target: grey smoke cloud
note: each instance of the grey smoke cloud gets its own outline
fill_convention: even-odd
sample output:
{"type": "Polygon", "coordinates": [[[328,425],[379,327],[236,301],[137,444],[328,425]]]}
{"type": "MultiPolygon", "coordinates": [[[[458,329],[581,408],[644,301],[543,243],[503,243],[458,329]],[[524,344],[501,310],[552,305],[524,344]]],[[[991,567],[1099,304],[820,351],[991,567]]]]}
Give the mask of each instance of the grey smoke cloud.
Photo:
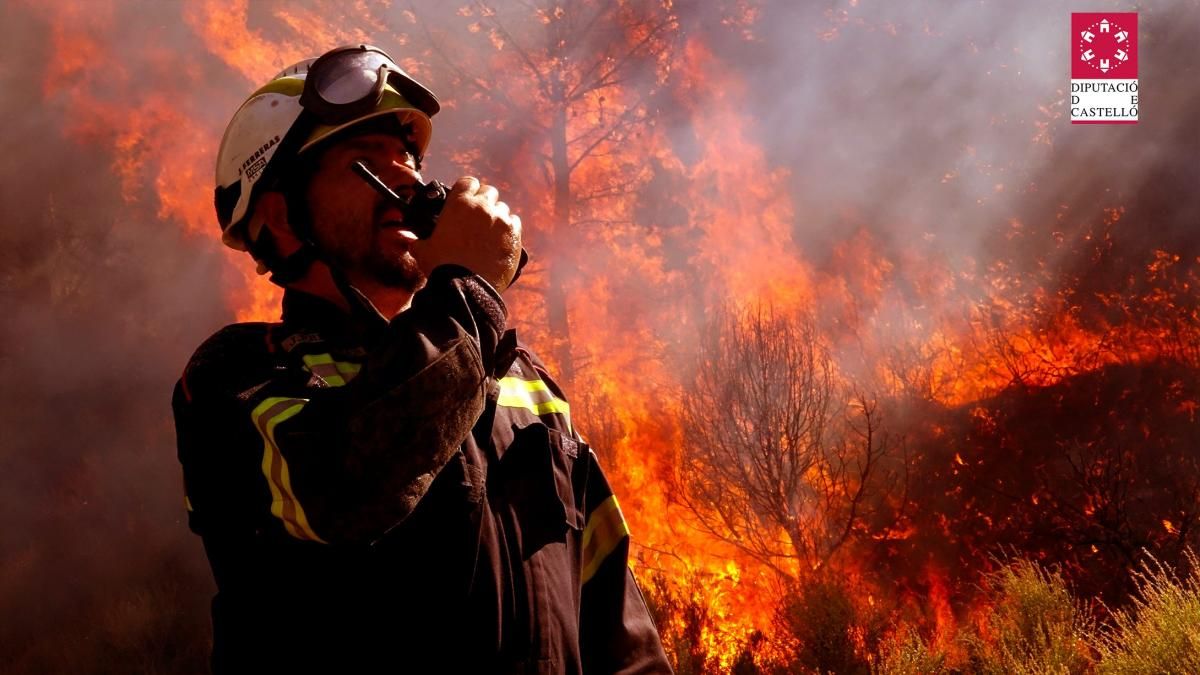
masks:
{"type": "Polygon", "coordinates": [[[1114,2],[989,3],[989,2],[838,3],[778,3],[767,7],[756,29],[762,44],[742,66],[757,97],[751,102],[764,145],[779,164],[793,168],[800,208],[809,216],[796,226],[802,241],[837,228],[838,210],[852,204],[870,228],[899,240],[932,232],[954,252],[976,254],[985,235],[997,222],[1022,215],[1029,204],[1079,203],[1085,194],[1098,201],[1126,199],[1186,145],[1195,143],[1196,89],[1186,74],[1195,72],[1195,54],[1185,42],[1200,13],[1195,2],[1155,3],[1141,8],[1143,123],[1132,127],[1091,127],[1066,124],[1069,77],[1070,11],[1137,11],[1139,6],[1114,2]]]}

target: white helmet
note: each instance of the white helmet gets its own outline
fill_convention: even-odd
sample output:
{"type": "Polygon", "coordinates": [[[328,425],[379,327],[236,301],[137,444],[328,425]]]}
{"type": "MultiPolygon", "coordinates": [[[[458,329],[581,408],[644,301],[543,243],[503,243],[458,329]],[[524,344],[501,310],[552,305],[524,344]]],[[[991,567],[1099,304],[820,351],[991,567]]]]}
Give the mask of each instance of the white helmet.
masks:
{"type": "Polygon", "coordinates": [[[271,187],[296,157],[330,135],[369,119],[393,114],[406,130],[418,156],[424,153],[432,132],[431,118],[441,107],[430,91],[406,74],[388,55],[375,47],[360,45],[337,48],[316,59],[306,59],[284,70],[252,94],[239,108],[226,128],[217,157],[215,206],[224,244],[238,250],[247,250],[259,233],[247,230],[255,201],[261,192],[271,187]]]}

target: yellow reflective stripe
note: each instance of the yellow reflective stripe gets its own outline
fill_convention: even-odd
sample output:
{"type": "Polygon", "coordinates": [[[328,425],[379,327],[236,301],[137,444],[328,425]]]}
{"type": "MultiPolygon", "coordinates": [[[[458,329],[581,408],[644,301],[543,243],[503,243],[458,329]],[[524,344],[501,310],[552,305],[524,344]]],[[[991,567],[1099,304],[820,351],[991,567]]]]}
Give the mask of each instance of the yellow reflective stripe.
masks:
{"type": "Polygon", "coordinates": [[[189,498],[185,493],[184,498],[184,502],[185,508],[187,512],[193,512],[194,510],[189,498]]]}
{"type": "Polygon", "coordinates": [[[511,376],[500,379],[500,383],[504,384],[506,383],[515,389],[523,389],[530,392],[541,391],[550,392],[548,385],[543,380],[525,380],[511,376]]]}
{"type": "Polygon", "coordinates": [[[329,354],[308,354],[301,357],[308,370],[322,379],[331,386],[342,386],[346,384],[335,364],[333,357],[329,354]]]}
{"type": "Polygon", "coordinates": [[[303,509],[293,493],[288,466],[274,438],[275,427],[300,412],[309,400],[280,397],[272,397],[266,399],[255,408],[251,414],[256,427],[264,440],[264,452],[261,466],[272,495],[271,513],[282,521],[288,533],[299,539],[327,543],[311,529],[303,509]]]}
{"type": "Polygon", "coordinates": [[[322,379],[329,385],[336,387],[343,386],[353,379],[361,369],[361,364],[334,360],[331,354],[325,353],[321,354],[309,354],[301,357],[308,370],[322,379]]]}
{"type": "Polygon", "coordinates": [[[259,95],[270,93],[299,97],[303,91],[304,80],[294,77],[283,77],[267,83],[251,94],[247,99],[247,101],[259,95]]]}
{"type": "Polygon", "coordinates": [[[506,377],[499,380],[500,390],[498,405],[529,410],[539,416],[551,413],[558,413],[569,417],[569,406],[567,402],[554,396],[546,383],[540,380],[524,380],[514,377],[506,377]],[[537,398],[543,400],[535,401],[535,393],[537,398]]]}
{"type": "Polygon", "coordinates": [[[612,495],[593,510],[587,521],[582,540],[582,555],[583,565],[581,578],[583,584],[591,579],[608,556],[629,533],[629,529],[617,502],[616,496],[612,495]]]}

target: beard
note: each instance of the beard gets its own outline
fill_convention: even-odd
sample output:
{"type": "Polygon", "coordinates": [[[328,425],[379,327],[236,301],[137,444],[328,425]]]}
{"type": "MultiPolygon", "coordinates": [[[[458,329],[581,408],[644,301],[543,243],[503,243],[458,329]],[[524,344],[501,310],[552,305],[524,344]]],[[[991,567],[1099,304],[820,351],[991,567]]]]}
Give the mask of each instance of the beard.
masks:
{"type": "Polygon", "coordinates": [[[364,272],[383,285],[392,288],[415,292],[424,284],[425,278],[413,256],[406,251],[398,254],[386,252],[382,247],[375,247],[369,251],[361,262],[361,267],[364,272]]]}
{"type": "Polygon", "coordinates": [[[407,246],[400,245],[395,241],[393,232],[388,232],[374,224],[379,218],[366,219],[360,213],[348,212],[336,212],[319,221],[321,225],[314,227],[314,239],[317,246],[331,266],[335,267],[352,279],[368,279],[377,284],[390,288],[415,292],[425,283],[425,276],[407,246]]]}

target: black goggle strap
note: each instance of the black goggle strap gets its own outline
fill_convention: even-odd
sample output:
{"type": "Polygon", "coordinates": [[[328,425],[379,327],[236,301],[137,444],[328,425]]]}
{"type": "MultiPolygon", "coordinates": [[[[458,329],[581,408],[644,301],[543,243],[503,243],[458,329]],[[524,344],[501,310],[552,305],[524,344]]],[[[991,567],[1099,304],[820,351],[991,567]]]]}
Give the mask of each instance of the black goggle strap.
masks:
{"type": "Polygon", "coordinates": [[[338,291],[345,299],[354,312],[379,316],[378,310],[373,307],[361,292],[354,288],[340,268],[327,258],[312,239],[311,220],[303,192],[307,180],[301,181],[302,165],[298,158],[299,150],[312,131],[320,122],[307,111],[303,111],[280,145],[279,154],[289,150],[290,155],[278,155],[283,161],[276,165],[276,174],[262,177],[274,181],[277,188],[282,180],[288,211],[288,220],[293,232],[301,242],[301,247],[290,255],[285,257],[274,254],[275,248],[271,240],[269,231],[264,228],[258,240],[267,245],[262,247],[272,252],[264,261],[272,271],[271,282],[283,286],[304,276],[314,262],[321,261],[327,266],[338,291]]]}
{"type": "Polygon", "coordinates": [[[288,284],[304,276],[313,262],[319,259],[316,248],[305,240],[297,251],[286,257],[279,256],[273,253],[268,254],[271,259],[264,260],[271,272],[271,281],[281,286],[288,284]]]}
{"type": "Polygon", "coordinates": [[[296,181],[299,171],[299,151],[320,121],[303,109],[299,116],[280,142],[275,154],[254,188],[255,193],[265,190],[280,190],[285,194],[289,224],[301,244],[299,249],[286,257],[278,255],[270,232],[264,227],[252,247],[252,253],[263,261],[272,272],[271,279],[273,283],[284,285],[302,277],[314,261],[322,259],[319,249],[311,240],[311,229],[308,224],[308,215],[296,181]]]}
{"type": "MultiPolygon", "coordinates": [[[[301,276],[314,259],[311,244],[304,236],[298,235],[302,242],[301,250],[286,257],[279,255],[271,231],[264,225],[252,240],[246,229],[252,213],[248,212],[243,217],[241,226],[247,250],[270,270],[272,281],[283,285],[301,276]]],[[[277,189],[293,168],[299,149],[313,128],[313,122],[302,111],[300,116],[280,141],[271,159],[263,170],[263,174],[252,186],[247,203],[252,206],[263,192],[273,189],[277,189]]],[[[217,187],[215,197],[219,218],[223,225],[232,218],[232,213],[241,195],[243,182],[240,178],[227,188],[217,187]]],[[[289,219],[291,215],[292,200],[288,198],[289,219]]]]}

